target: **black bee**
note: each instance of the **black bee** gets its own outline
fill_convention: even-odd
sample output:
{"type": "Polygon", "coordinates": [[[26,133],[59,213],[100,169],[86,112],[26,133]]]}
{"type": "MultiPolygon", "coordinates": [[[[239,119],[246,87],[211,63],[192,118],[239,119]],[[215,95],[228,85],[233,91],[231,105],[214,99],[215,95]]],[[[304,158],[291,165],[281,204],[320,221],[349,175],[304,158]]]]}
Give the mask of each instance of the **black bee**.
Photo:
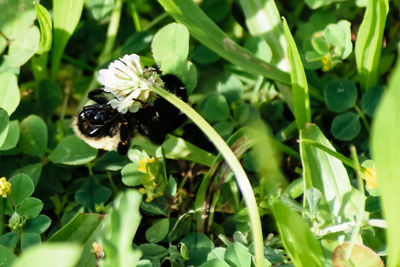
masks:
{"type": "MultiPolygon", "coordinates": [[[[101,89],[95,89],[89,93],[88,97],[96,103],[85,106],[76,119],[74,125],[75,132],[86,142],[93,147],[106,150],[116,150],[121,154],[126,154],[130,146],[130,141],[136,132],[148,137],[153,142],[160,145],[164,140],[166,135],[176,129],[185,121],[186,117],[181,111],[164,99],[158,96],[153,106],[145,106],[135,113],[127,112],[123,114],[116,109],[112,108],[108,103],[111,98],[101,89]]],[[[167,74],[161,77],[164,83],[165,90],[166,89],[186,102],[187,102],[186,88],[182,81],[174,75],[167,74]]]]}

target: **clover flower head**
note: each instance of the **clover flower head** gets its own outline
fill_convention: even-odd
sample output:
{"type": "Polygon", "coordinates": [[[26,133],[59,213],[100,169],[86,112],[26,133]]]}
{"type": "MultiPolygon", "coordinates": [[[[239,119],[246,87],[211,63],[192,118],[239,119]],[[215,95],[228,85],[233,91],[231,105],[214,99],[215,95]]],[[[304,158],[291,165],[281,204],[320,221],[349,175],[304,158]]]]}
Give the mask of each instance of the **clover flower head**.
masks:
{"type": "Polygon", "coordinates": [[[7,181],[5,177],[1,177],[3,178],[0,178],[0,195],[4,198],[6,198],[11,192],[11,184],[7,181]]]}
{"type": "Polygon", "coordinates": [[[116,98],[109,102],[110,105],[121,113],[132,112],[136,112],[145,105],[153,105],[157,95],[151,89],[151,87],[156,86],[162,87],[164,84],[156,69],[149,67],[142,68],[139,56],[135,54],[126,55],[110,64],[107,69],[103,69],[99,71],[98,81],[105,86],[104,91],[112,93],[116,98]]]}

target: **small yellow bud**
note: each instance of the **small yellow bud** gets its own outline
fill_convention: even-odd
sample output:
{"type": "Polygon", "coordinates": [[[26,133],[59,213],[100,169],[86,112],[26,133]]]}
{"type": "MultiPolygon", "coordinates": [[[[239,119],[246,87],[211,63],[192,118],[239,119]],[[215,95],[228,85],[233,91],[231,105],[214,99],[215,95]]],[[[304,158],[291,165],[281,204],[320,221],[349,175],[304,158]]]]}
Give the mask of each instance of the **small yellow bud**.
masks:
{"type": "Polygon", "coordinates": [[[378,187],[377,178],[377,172],[375,167],[371,167],[373,168],[366,168],[366,170],[364,173],[364,178],[366,182],[366,186],[367,190],[371,190],[376,188],[378,187]]]}
{"type": "Polygon", "coordinates": [[[150,159],[146,157],[139,161],[140,166],[136,169],[139,171],[143,173],[147,173],[147,169],[146,168],[147,164],[155,162],[155,157],[150,158],[150,159]]]}
{"type": "Polygon", "coordinates": [[[89,252],[95,253],[94,254],[96,258],[96,259],[100,259],[104,257],[104,255],[105,255],[101,245],[99,243],[95,242],[92,245],[93,249],[89,252]]]}
{"type": "Polygon", "coordinates": [[[323,68],[322,66],[323,71],[328,71],[333,67],[333,63],[329,57],[328,55],[325,55],[323,59],[322,60],[323,68]]]}
{"type": "Polygon", "coordinates": [[[1,177],[3,178],[0,178],[0,195],[4,198],[6,198],[11,192],[11,184],[7,181],[5,177],[1,177]]]}

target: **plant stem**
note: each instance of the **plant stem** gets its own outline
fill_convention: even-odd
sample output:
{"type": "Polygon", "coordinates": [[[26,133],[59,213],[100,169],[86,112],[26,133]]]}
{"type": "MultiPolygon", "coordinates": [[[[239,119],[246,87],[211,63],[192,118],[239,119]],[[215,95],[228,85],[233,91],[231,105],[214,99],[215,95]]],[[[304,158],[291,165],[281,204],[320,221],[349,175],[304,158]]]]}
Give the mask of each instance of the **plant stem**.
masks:
{"type": "Polygon", "coordinates": [[[255,255],[255,265],[258,267],[264,266],[264,252],[262,230],[258,209],[254,193],[248,178],[239,161],[230,148],[221,137],[208,122],[186,103],[174,95],[162,88],[158,87],[153,87],[152,90],[185,113],[203,132],[206,135],[219,151],[235,175],[237,183],[240,189],[248,210],[249,218],[252,231],[255,255]]]}
{"type": "Polygon", "coordinates": [[[363,113],[357,105],[354,106],[363,123],[365,127],[369,134],[370,130],[370,126],[365,116],[364,111],[363,113]]]}

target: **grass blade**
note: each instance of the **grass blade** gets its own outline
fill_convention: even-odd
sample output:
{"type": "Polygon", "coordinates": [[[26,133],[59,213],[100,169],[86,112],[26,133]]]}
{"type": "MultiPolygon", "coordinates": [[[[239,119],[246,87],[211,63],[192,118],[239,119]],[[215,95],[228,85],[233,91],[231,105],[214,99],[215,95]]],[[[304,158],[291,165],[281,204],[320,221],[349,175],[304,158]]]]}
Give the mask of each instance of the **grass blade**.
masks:
{"type": "Polygon", "coordinates": [[[355,46],[355,52],[357,68],[360,78],[361,87],[365,90],[378,84],[379,64],[381,55],[382,41],[388,9],[388,0],[369,0],[364,17],[359,29],[355,46]]]}
{"type": "Polygon", "coordinates": [[[400,260],[400,227],[399,223],[400,219],[397,203],[400,203],[400,149],[400,108],[398,101],[400,98],[400,67],[400,62],[398,61],[390,79],[388,91],[386,91],[378,108],[372,129],[372,154],[376,165],[378,177],[378,182],[381,194],[384,215],[388,226],[386,237],[387,235],[389,256],[388,261],[388,266],[400,266],[400,260]]]}
{"type": "Polygon", "coordinates": [[[308,86],[302,62],[295,43],[287,23],[283,17],[283,25],[285,37],[288,45],[288,50],[289,60],[291,67],[292,98],[293,104],[293,109],[297,127],[300,130],[305,128],[306,124],[311,122],[311,114],[310,101],[308,91],[308,86]]]}
{"type": "Polygon", "coordinates": [[[212,21],[193,1],[181,0],[157,0],[171,16],[177,21],[185,25],[189,30],[192,36],[224,58],[248,72],[253,74],[265,76],[265,77],[282,83],[288,85],[290,80],[290,78],[288,74],[269,64],[256,58],[249,52],[237,44],[212,21]]]}

